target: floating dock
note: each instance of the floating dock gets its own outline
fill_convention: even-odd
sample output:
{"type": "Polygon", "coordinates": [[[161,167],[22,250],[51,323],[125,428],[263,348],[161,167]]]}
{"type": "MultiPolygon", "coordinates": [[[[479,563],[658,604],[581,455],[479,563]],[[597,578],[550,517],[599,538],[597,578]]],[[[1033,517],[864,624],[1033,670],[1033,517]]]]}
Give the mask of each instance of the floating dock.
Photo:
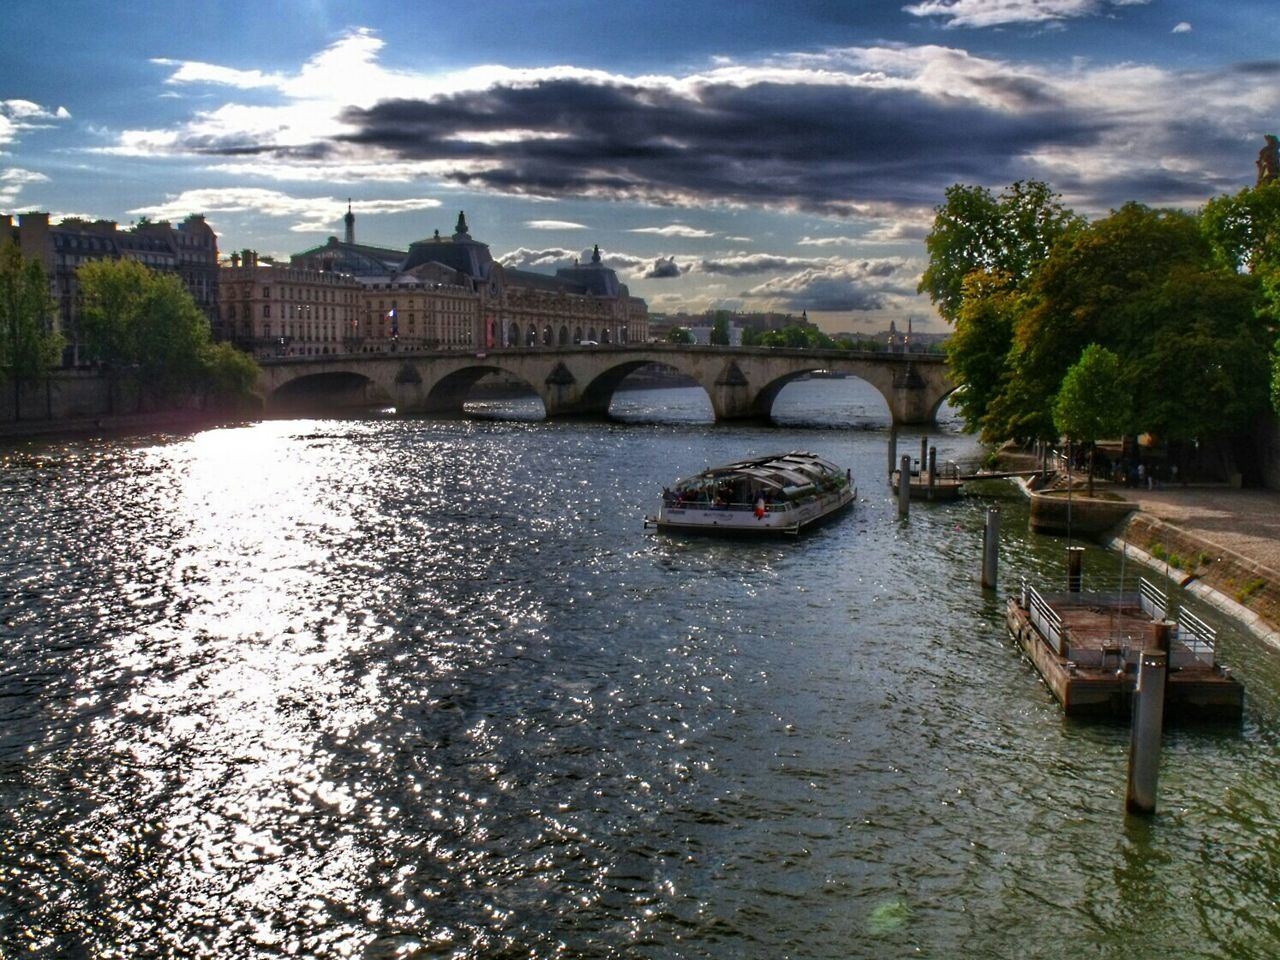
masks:
{"type": "Polygon", "coordinates": [[[1024,582],[1021,592],[1007,602],[1007,627],[1070,717],[1130,718],[1139,658],[1144,650],[1163,649],[1169,654],[1164,708],[1166,719],[1240,723],[1243,713],[1243,685],[1216,661],[1214,630],[1188,611],[1179,611],[1176,622],[1167,621],[1167,597],[1143,578],[1133,593],[1042,592],[1024,582]]]}
{"type": "MultiPolygon", "coordinates": [[[[933,473],[926,469],[923,473],[912,469],[909,475],[909,495],[912,500],[950,501],[957,499],[962,492],[963,482],[955,465],[949,464],[933,473]]],[[[899,485],[901,470],[894,470],[890,476],[890,488],[896,491],[899,485]]]]}

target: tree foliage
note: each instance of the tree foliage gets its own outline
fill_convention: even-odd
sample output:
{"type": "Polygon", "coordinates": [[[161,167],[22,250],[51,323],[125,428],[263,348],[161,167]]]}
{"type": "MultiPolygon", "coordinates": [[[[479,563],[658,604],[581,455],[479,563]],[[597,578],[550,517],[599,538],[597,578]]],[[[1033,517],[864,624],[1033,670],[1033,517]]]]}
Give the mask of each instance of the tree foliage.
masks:
{"type": "Polygon", "coordinates": [[[1031,278],[1060,238],[1081,224],[1080,219],[1061,203],[1060,197],[1041,181],[1018,181],[996,196],[984,187],[956,184],[946,190],[946,202],[936,209],[933,227],[925,242],[929,261],[917,290],[928,294],[945,321],[955,322],[964,300],[963,282],[972,271],[983,271],[1003,275],[1019,286],[1031,278]]]}
{"type": "Polygon", "coordinates": [[[1089,442],[1120,435],[1129,430],[1132,404],[1128,390],[1124,387],[1120,359],[1115,353],[1097,344],[1089,344],[1080,355],[1080,359],[1067,370],[1053,405],[1053,421],[1058,432],[1076,441],[1089,442]]]}
{"type": "Polygon", "coordinates": [[[692,332],[688,327],[678,326],[674,326],[669,331],[667,337],[668,342],[679,344],[691,344],[695,342],[695,338],[692,332]]]}
{"type": "Polygon", "coordinates": [[[708,342],[713,345],[722,345],[726,346],[730,344],[730,314],[726,311],[716,311],[708,342]]]}
{"type": "Polygon", "coordinates": [[[169,397],[203,388],[221,396],[247,396],[259,372],[252,358],[225,344],[213,345],[208,322],[176,274],[154,272],[136,261],[102,259],[81,264],[77,274],[82,299],[81,328],[88,353],[117,375],[125,372],[136,377],[141,385],[155,395],[169,397]]]}
{"type": "Polygon", "coordinates": [[[17,243],[9,241],[0,246],[0,377],[14,381],[15,399],[21,381],[41,376],[58,363],[64,342],[62,336],[52,329],[53,305],[50,295],[47,275],[40,260],[23,258],[17,243]]]}

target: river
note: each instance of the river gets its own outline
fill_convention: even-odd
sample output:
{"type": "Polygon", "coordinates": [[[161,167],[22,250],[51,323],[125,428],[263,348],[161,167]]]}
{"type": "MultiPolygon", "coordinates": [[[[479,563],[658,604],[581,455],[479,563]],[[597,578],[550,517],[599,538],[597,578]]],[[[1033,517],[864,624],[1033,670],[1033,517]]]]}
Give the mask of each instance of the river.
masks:
{"type": "MultiPolygon", "coordinates": [[[[0,956],[857,958],[1272,957],[1279,953],[1280,671],[1261,643],[1197,607],[1222,628],[1221,650],[1249,691],[1241,729],[1172,729],[1166,738],[1156,818],[1127,821],[1123,811],[1128,741],[1124,726],[1069,722],[1005,633],[1000,596],[977,585],[986,508],[1002,507],[1001,596],[1023,576],[1061,578],[1066,541],[1027,534],[1025,506],[1016,497],[914,506],[902,522],[886,484],[886,415],[880,398],[855,379],[793,383],[779,399],[774,427],[715,426],[697,390],[632,391],[618,397],[615,423],[545,422],[507,406],[508,419],[278,419],[187,434],[28,442],[0,448],[0,956]],[[766,543],[670,538],[641,528],[663,485],[712,463],[799,447],[851,467],[861,492],[854,511],[805,537],[766,543]]],[[[939,460],[976,458],[975,443],[947,420],[938,435],[939,460]]],[[[1090,547],[1086,576],[1135,576],[1114,556],[1090,547]]],[[[900,451],[919,455],[919,435],[903,434],[900,451]]]]}

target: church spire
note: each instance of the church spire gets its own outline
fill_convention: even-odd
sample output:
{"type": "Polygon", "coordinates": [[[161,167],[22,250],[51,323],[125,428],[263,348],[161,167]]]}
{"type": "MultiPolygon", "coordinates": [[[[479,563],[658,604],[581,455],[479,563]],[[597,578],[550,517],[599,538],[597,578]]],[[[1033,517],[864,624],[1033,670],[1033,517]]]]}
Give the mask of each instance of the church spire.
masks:
{"type": "Polygon", "coordinates": [[[351,197],[348,200],[348,209],[344,217],[345,231],[344,239],[347,244],[355,244],[355,218],[351,208],[351,197]]]}

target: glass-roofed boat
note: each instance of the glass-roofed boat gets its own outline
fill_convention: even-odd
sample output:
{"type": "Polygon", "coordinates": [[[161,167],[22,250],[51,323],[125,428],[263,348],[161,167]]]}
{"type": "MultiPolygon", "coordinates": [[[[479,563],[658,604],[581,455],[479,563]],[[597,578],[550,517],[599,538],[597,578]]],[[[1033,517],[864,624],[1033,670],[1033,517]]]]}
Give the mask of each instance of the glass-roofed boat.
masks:
{"type": "Polygon", "coordinates": [[[787,453],[751,458],[703,470],[663,490],[659,514],[645,518],[645,526],[673,532],[704,532],[720,534],[795,534],[844,510],[857,498],[851,472],[811,452],[795,451],[787,453]]]}

